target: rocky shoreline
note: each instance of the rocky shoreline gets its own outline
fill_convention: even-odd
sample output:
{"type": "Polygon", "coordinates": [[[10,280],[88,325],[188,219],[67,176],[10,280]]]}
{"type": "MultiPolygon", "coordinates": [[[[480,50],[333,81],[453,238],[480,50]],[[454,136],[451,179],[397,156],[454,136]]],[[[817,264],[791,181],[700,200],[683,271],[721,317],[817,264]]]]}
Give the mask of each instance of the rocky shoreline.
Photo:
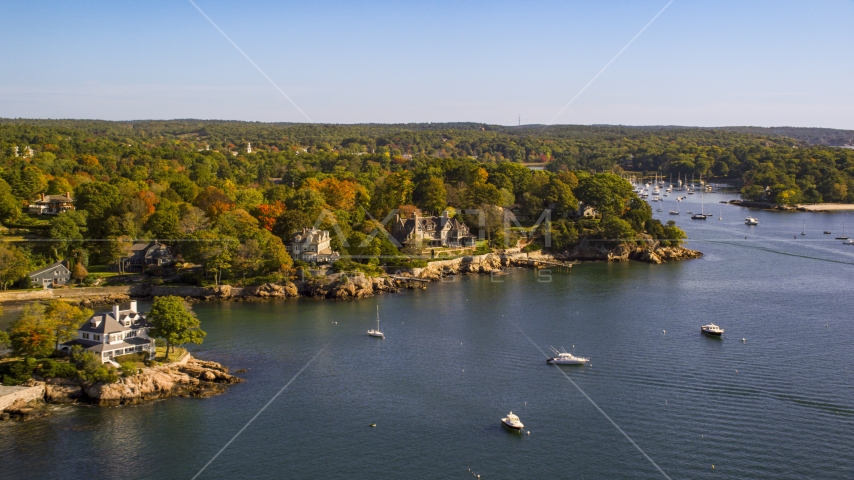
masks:
{"type": "Polygon", "coordinates": [[[15,402],[0,413],[0,421],[11,418],[24,421],[48,415],[50,404],[83,404],[103,406],[134,405],[174,396],[203,398],[223,393],[228,385],[243,382],[241,378],[229,374],[227,367],[215,362],[199,360],[188,355],[184,360],[165,365],[143,368],[138,374],[119,378],[118,382],[110,383],[97,382],[91,383],[75,379],[65,379],[53,378],[42,381],[30,380],[29,387],[44,387],[44,397],[39,399],[15,402]]]}
{"type": "MultiPolygon", "coordinates": [[[[370,277],[358,272],[334,273],[299,280],[245,287],[222,285],[216,287],[135,285],[124,287],[98,287],[48,291],[49,299],[58,298],[87,306],[124,302],[132,298],[148,298],[167,295],[181,296],[190,302],[216,300],[247,301],[304,297],[317,299],[354,300],[385,293],[396,293],[403,289],[424,288],[430,282],[453,275],[490,274],[512,267],[542,267],[544,261],[559,266],[577,262],[602,261],[637,261],[656,264],[702,257],[703,253],[683,247],[667,247],[645,235],[636,243],[608,246],[596,241],[583,240],[571,251],[553,254],[539,252],[523,253],[519,250],[433,261],[423,268],[406,268],[390,271],[380,277],[370,277]]],[[[5,301],[37,300],[41,297],[10,299],[5,301]]]]}

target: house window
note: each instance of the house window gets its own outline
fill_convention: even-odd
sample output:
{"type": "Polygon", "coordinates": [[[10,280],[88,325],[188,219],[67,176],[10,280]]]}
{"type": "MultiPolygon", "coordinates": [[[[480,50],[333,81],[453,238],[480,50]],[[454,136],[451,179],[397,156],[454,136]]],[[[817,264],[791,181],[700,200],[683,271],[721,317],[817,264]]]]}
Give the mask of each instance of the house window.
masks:
{"type": "Polygon", "coordinates": [[[100,339],[100,335],[94,335],[94,340],[99,341],[100,341],[101,337],[100,339]]]}
{"type": "Polygon", "coordinates": [[[89,334],[87,333],[82,333],[82,338],[85,339],[89,339],[89,334]]]}

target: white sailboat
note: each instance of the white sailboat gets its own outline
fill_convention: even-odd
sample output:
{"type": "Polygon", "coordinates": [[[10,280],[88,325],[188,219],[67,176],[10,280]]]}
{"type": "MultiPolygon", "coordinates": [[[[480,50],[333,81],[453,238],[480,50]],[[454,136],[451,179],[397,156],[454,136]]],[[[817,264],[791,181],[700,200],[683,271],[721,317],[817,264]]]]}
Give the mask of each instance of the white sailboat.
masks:
{"type": "Polygon", "coordinates": [[[849,237],[845,235],[845,225],[843,221],[842,228],[842,235],[838,237],[835,238],[838,240],[848,240],[849,238],[849,237]]]}
{"type": "Polygon", "coordinates": [[[704,199],[702,195],[701,196],[701,213],[692,215],[691,219],[698,220],[706,220],[707,216],[704,212],[704,199]]]}
{"type": "Polygon", "coordinates": [[[376,329],[371,329],[367,331],[368,335],[374,337],[383,338],[384,340],[384,334],[380,329],[380,321],[379,317],[378,304],[377,306],[377,325],[376,329]]]}

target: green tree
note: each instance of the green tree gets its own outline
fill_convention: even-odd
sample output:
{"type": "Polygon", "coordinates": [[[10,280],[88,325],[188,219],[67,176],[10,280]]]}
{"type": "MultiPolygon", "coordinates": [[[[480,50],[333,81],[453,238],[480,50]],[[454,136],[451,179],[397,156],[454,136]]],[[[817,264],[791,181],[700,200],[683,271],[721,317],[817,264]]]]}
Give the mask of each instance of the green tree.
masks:
{"type": "Polygon", "coordinates": [[[105,238],[106,229],[105,220],[116,212],[124,203],[121,193],[116,186],[103,182],[89,182],[78,186],[75,190],[75,208],[87,212],[87,225],[90,234],[97,238],[105,238]]]}
{"type": "Polygon", "coordinates": [[[92,310],[85,308],[80,308],[63,301],[51,301],[48,305],[45,311],[45,322],[53,328],[55,340],[55,349],[59,349],[59,344],[65,342],[69,341],[75,338],[77,329],[93,314],[92,310]]]}
{"type": "Polygon", "coordinates": [[[2,283],[3,290],[6,291],[9,285],[10,285],[27,275],[29,268],[29,261],[21,250],[5,243],[0,243],[0,283],[2,283]]]}
{"type": "Polygon", "coordinates": [[[635,196],[631,183],[614,174],[608,173],[601,173],[580,180],[579,185],[575,192],[579,199],[586,205],[594,207],[603,216],[612,215],[621,216],[626,210],[628,200],[635,196]]]}
{"type": "Polygon", "coordinates": [[[434,177],[430,177],[416,184],[412,197],[415,204],[424,211],[431,212],[438,214],[442,212],[447,205],[447,192],[444,184],[441,178],[434,177]]]}
{"type": "Polygon", "coordinates": [[[215,225],[221,234],[243,240],[250,238],[259,230],[259,222],[246,211],[242,209],[236,209],[223,213],[217,220],[215,225]]]}
{"type": "Polygon", "coordinates": [[[563,217],[577,211],[579,207],[578,201],[569,186],[556,178],[552,178],[544,189],[544,201],[551,206],[556,216],[563,217]]]}
{"type": "Polygon", "coordinates": [[[163,296],[154,298],[151,310],[146,318],[152,325],[148,332],[152,337],[165,339],[166,344],[166,358],[174,347],[188,343],[201,344],[206,334],[200,329],[201,323],[200,321],[181,297],[173,296],[163,296]]]}
{"type": "Polygon", "coordinates": [[[17,220],[21,213],[21,204],[15,197],[9,184],[2,179],[0,179],[0,222],[12,222],[17,220]]]}
{"type": "Polygon", "coordinates": [[[687,237],[687,235],[683,230],[676,226],[675,221],[669,220],[664,227],[664,239],[660,242],[667,246],[678,246],[682,244],[687,237]]]}
{"type": "Polygon", "coordinates": [[[411,172],[406,171],[398,171],[390,174],[381,182],[377,185],[371,198],[371,203],[370,210],[376,219],[383,219],[393,210],[402,205],[408,205],[412,204],[413,185],[411,172]]]}
{"type": "Polygon", "coordinates": [[[58,259],[65,259],[69,258],[74,250],[79,249],[82,245],[84,237],[80,227],[77,222],[75,216],[70,214],[72,212],[67,212],[59,215],[51,220],[50,227],[48,234],[51,240],[50,244],[53,251],[53,258],[58,259]]]}
{"type": "Polygon", "coordinates": [[[228,269],[231,265],[233,258],[234,251],[237,247],[239,243],[237,239],[223,236],[215,232],[208,230],[204,230],[192,235],[187,255],[190,260],[196,263],[203,265],[205,272],[214,272],[215,285],[219,285],[223,270],[228,269]]]}
{"type": "Polygon", "coordinates": [[[158,209],[149,217],[144,226],[144,228],[156,238],[166,240],[182,238],[182,233],[179,226],[179,217],[178,212],[174,209],[158,209]]]}
{"type": "Polygon", "coordinates": [[[284,203],[288,210],[303,212],[313,218],[317,216],[326,205],[325,200],[322,194],[316,190],[308,188],[303,188],[299,190],[284,203]]]}
{"type": "Polygon", "coordinates": [[[295,210],[287,210],[278,217],[273,227],[273,233],[281,238],[285,242],[290,242],[290,237],[295,233],[303,228],[312,226],[314,221],[307,213],[295,210]]]}
{"type": "Polygon", "coordinates": [[[45,317],[45,306],[39,303],[31,303],[24,306],[22,312],[10,327],[10,340],[13,351],[16,355],[32,357],[42,357],[50,355],[55,345],[55,334],[45,317]]]}
{"type": "Polygon", "coordinates": [[[636,233],[628,222],[615,216],[608,216],[602,220],[601,225],[603,228],[603,234],[606,241],[617,244],[632,241],[636,238],[636,233]]]}
{"type": "Polygon", "coordinates": [[[549,247],[557,251],[561,251],[566,250],[574,246],[578,240],[578,232],[574,225],[565,219],[559,219],[549,224],[550,243],[549,247]]]}

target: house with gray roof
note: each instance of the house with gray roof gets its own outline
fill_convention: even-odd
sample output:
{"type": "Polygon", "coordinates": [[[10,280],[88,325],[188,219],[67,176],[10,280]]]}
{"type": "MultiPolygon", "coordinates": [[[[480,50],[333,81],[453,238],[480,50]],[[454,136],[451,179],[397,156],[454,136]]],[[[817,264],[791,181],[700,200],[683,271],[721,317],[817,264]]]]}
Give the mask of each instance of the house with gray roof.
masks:
{"type": "Polygon", "coordinates": [[[422,217],[417,212],[407,219],[396,215],[391,234],[402,246],[418,248],[425,247],[470,247],[475,245],[475,238],[470,232],[466,225],[454,218],[450,217],[447,210],[440,217],[422,217]]]}
{"type": "Polygon", "coordinates": [[[67,284],[71,278],[71,273],[65,261],[60,261],[29,273],[28,274],[32,288],[45,288],[62,286],[67,284]]]}
{"type": "Polygon", "coordinates": [[[150,266],[157,266],[164,267],[174,264],[174,258],[169,247],[155,240],[156,241],[134,243],[131,247],[129,256],[119,260],[123,265],[122,271],[143,271],[150,266]]]}
{"type": "Polygon", "coordinates": [[[114,305],[111,311],[97,312],[78,328],[77,338],[61,345],[59,351],[70,352],[73,346],[79,345],[86,350],[94,353],[104,363],[108,363],[118,366],[114,359],[119,356],[135,353],[144,353],[147,360],[155,357],[155,340],[147,335],[151,325],[142,314],[137,311],[137,301],[131,301],[128,309],[121,309],[119,305],[114,305]]]}
{"type": "Polygon", "coordinates": [[[331,239],[329,231],[306,227],[292,235],[289,245],[286,245],[286,249],[293,259],[308,262],[323,263],[334,262],[340,258],[340,254],[331,249],[331,239]]]}

